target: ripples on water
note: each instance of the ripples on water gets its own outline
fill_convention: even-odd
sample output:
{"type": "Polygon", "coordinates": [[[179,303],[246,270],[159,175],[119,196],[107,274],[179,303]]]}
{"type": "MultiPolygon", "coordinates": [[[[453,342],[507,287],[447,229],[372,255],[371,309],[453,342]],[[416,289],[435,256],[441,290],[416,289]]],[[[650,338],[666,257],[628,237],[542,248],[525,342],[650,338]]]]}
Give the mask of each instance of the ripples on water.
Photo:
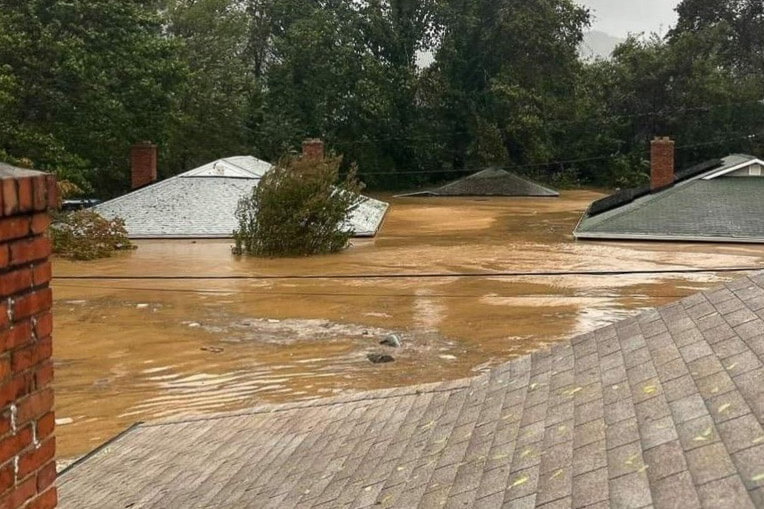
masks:
{"type": "MultiPolygon", "coordinates": [[[[465,377],[520,354],[593,329],[647,307],[666,303],[720,281],[718,276],[710,273],[676,276],[505,278],[277,281],[234,281],[54,282],[56,332],[55,347],[59,454],[63,457],[82,454],[136,421],[246,408],[259,403],[306,399],[339,393],[465,377]],[[374,366],[365,359],[368,352],[385,350],[377,342],[389,332],[404,336],[404,348],[392,352],[397,362],[374,366]]],[[[173,275],[288,274],[481,271],[527,271],[581,269],[644,269],[756,265],[764,258],[764,248],[756,246],[574,243],[569,234],[582,211],[597,194],[573,191],[556,200],[522,200],[414,199],[394,201],[380,237],[355,243],[353,248],[339,255],[291,260],[234,260],[226,242],[140,242],[138,250],[116,258],[86,263],[54,262],[55,274],[140,274],[173,275]]]]}

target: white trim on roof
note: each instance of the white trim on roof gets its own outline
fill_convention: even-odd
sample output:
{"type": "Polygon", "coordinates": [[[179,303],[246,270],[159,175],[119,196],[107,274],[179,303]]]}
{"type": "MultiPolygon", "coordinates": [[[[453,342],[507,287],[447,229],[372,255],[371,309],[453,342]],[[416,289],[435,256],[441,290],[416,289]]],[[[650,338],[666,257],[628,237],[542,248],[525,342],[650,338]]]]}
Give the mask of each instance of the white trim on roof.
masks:
{"type": "Polygon", "coordinates": [[[584,232],[574,231],[573,235],[576,240],[622,240],[645,241],[671,241],[725,243],[764,244],[764,238],[724,236],[691,236],[673,235],[645,234],[627,233],[623,234],[600,232],[584,232]]]}
{"type": "Polygon", "coordinates": [[[747,161],[739,164],[732,167],[721,170],[714,172],[702,177],[703,180],[711,180],[728,174],[753,165],[755,164],[760,166],[764,166],[764,161],[756,158],[747,161]]]}

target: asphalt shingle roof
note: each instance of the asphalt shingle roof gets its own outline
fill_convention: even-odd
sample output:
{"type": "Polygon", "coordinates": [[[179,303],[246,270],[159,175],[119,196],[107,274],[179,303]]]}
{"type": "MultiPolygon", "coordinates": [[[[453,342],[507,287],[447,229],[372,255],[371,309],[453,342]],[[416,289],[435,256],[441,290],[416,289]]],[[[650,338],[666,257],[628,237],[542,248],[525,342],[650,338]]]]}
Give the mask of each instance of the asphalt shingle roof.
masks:
{"type": "MultiPolygon", "coordinates": [[[[119,217],[124,219],[129,236],[135,238],[230,238],[237,225],[235,212],[240,199],[250,193],[264,173],[271,168],[270,164],[250,156],[238,156],[215,161],[190,171],[142,188],[94,207],[97,212],[108,218],[119,217]]],[[[362,201],[352,213],[348,227],[357,236],[374,236],[380,227],[388,206],[385,202],[362,196],[362,201]]]]}
{"type": "Polygon", "coordinates": [[[740,509],[764,506],[764,273],[760,273],[603,328],[511,362],[470,379],[380,391],[291,404],[261,406],[248,411],[138,426],[59,477],[60,507],[401,507],[545,507],[627,507],[740,509]]]}
{"type": "Polygon", "coordinates": [[[541,197],[546,196],[553,197],[560,196],[557,192],[502,169],[494,168],[488,168],[435,189],[405,194],[400,196],[419,196],[423,195],[438,196],[528,196],[541,197]]]}
{"type": "Polygon", "coordinates": [[[764,177],[721,177],[705,181],[703,177],[754,159],[750,156],[734,155],[723,159],[721,165],[653,194],[646,192],[632,201],[600,213],[589,212],[584,216],[574,232],[575,236],[582,239],[596,238],[656,240],[701,240],[751,242],[764,242],[764,177]]]}

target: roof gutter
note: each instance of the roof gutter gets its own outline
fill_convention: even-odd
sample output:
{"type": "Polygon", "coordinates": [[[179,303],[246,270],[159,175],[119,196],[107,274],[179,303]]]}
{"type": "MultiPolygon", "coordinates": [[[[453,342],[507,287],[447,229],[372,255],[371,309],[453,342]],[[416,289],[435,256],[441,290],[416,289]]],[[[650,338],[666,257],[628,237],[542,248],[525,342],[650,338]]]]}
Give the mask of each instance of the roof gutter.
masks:
{"type": "Polygon", "coordinates": [[[727,237],[715,236],[683,236],[661,235],[639,234],[632,233],[620,234],[614,233],[578,232],[578,225],[572,234],[576,240],[625,240],[648,241],[696,242],[719,243],[734,243],[757,244],[764,244],[764,238],[727,237]]]}

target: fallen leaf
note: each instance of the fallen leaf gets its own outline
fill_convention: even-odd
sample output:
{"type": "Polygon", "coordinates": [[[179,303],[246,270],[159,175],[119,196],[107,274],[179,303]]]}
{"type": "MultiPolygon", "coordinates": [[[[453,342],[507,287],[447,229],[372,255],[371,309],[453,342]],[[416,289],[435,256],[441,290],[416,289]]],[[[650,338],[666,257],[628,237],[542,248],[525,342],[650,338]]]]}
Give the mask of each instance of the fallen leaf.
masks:
{"type": "Polygon", "coordinates": [[[499,454],[492,457],[493,460],[498,460],[503,459],[508,457],[508,455],[506,454],[499,454]]]}
{"type": "Polygon", "coordinates": [[[405,467],[399,466],[395,469],[398,471],[401,471],[405,469],[403,468],[405,467]]]}
{"type": "Polygon", "coordinates": [[[758,444],[764,442],[764,435],[760,436],[753,440],[753,444],[758,444]]]}
{"type": "Polygon", "coordinates": [[[763,480],[764,480],[764,472],[763,472],[753,476],[751,479],[753,482],[757,482],[763,480]]]}
{"type": "Polygon", "coordinates": [[[626,465],[632,465],[635,459],[639,458],[640,454],[638,453],[632,454],[634,455],[629,456],[625,462],[626,465]]]}
{"type": "Polygon", "coordinates": [[[530,390],[534,390],[538,385],[538,383],[532,383],[530,386],[530,390]]]}
{"type": "Polygon", "coordinates": [[[522,458],[526,457],[530,454],[532,453],[532,449],[526,449],[521,453],[520,457],[522,458]]]}
{"type": "Polygon", "coordinates": [[[566,391],[566,394],[570,396],[574,395],[582,390],[583,388],[579,386],[566,391]]]}
{"type": "Polygon", "coordinates": [[[529,476],[528,475],[524,475],[513,482],[511,486],[513,487],[518,486],[523,484],[529,480],[529,476]]]}
{"type": "Polygon", "coordinates": [[[614,390],[618,390],[620,386],[616,384],[617,385],[614,385],[610,388],[614,390]]]}
{"type": "Polygon", "coordinates": [[[550,477],[549,479],[550,481],[560,476],[564,471],[563,469],[559,469],[553,473],[550,477]]]}
{"type": "Polygon", "coordinates": [[[717,411],[719,412],[717,413],[723,413],[727,411],[730,408],[731,404],[729,403],[725,403],[720,406],[717,411]]]}
{"type": "Polygon", "coordinates": [[[557,428],[560,433],[565,432],[567,430],[567,426],[563,425],[561,425],[557,428]]]}
{"type": "Polygon", "coordinates": [[[644,465],[638,469],[637,472],[639,473],[643,472],[649,468],[649,465],[644,465]]]}
{"type": "Polygon", "coordinates": [[[512,413],[508,413],[503,416],[502,415],[502,420],[506,420],[512,417],[513,414],[512,413]]]}
{"type": "Polygon", "coordinates": [[[728,370],[730,370],[734,369],[737,365],[737,363],[733,363],[728,366],[727,367],[728,370]]]}
{"type": "Polygon", "coordinates": [[[647,385],[643,387],[643,392],[646,394],[651,394],[657,391],[657,387],[654,385],[647,385]]]}
{"type": "Polygon", "coordinates": [[[368,486],[364,488],[364,491],[367,492],[371,491],[372,487],[370,486],[368,486]]]}

